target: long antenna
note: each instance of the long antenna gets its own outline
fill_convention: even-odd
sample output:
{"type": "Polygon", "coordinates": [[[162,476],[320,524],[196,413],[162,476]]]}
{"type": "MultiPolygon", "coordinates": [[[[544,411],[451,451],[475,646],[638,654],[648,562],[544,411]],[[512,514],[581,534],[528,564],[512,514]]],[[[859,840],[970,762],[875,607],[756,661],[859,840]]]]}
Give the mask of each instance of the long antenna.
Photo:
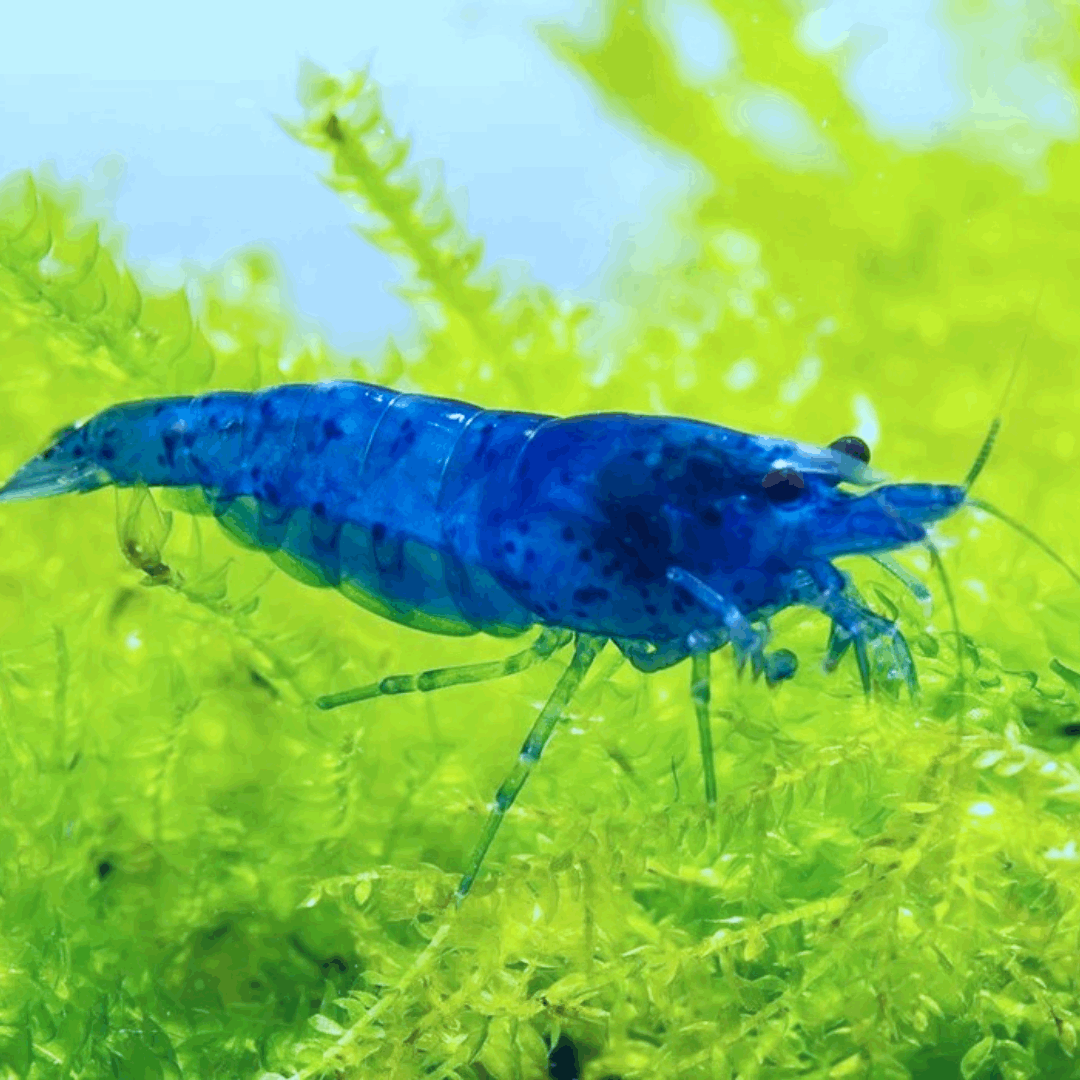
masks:
{"type": "MultiPolygon", "coordinates": [[[[1038,290],[1017,356],[1014,362],[999,405],[998,414],[994,419],[963,484],[968,492],[985,465],[993,448],[1002,420],[1001,414],[1014,384],[1021,360],[1033,327],[1045,287],[1045,277],[1038,290]]],[[[1080,573],[1026,525],[986,501],[968,495],[965,500],[967,504],[983,511],[998,519],[1035,545],[1070,576],[1076,583],[1080,585],[1080,573]]]]}
{"type": "Polygon", "coordinates": [[[1045,287],[1045,277],[1040,285],[1025,328],[1024,334],[1012,366],[994,418],[973,463],[966,476],[963,485],[965,492],[969,490],[985,466],[994,447],[1002,422],[1002,416],[1005,406],[1010,395],[1034,325],[1045,287]]]}
{"type": "Polygon", "coordinates": [[[966,675],[964,663],[964,645],[957,607],[950,580],[946,572],[943,561],[937,548],[928,537],[923,543],[930,555],[932,563],[939,575],[945,592],[955,637],[959,680],[962,692],[966,675]]]}
{"type": "Polygon", "coordinates": [[[1029,540],[1065,571],[1076,583],[1080,585],[1080,574],[1044,541],[1027,526],[982,499],[969,497],[966,503],[995,517],[1029,540]]]}

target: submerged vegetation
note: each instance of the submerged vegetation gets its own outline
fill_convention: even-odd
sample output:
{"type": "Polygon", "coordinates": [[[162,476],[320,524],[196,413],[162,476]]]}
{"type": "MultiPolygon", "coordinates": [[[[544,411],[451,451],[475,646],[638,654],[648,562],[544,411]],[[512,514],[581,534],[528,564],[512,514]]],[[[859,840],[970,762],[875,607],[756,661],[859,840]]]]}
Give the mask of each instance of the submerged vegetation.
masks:
{"type": "MultiPolygon", "coordinates": [[[[922,699],[863,698],[853,664],[822,675],[826,621],[798,610],[776,619],[776,641],[801,656],[800,674],[776,692],[737,678],[725,653],[713,664],[720,821],[712,828],[704,811],[686,665],[646,679],[604,653],[503,831],[473,894],[455,917],[445,907],[492,794],[556,672],[542,665],[511,681],[318,713],[317,695],[394,672],[500,655],[506,642],[433,638],[379,621],[332,592],[305,589],[155,493],[105,493],[5,508],[0,516],[0,1071],[6,1077],[318,1077],[606,1078],[1070,1076],[1077,1072],[1080,782],[1073,745],[1080,732],[1080,592],[1037,550],[978,513],[961,514],[938,533],[963,628],[955,634],[939,585],[932,613],[874,565],[850,564],[871,603],[902,622],[919,663],[922,699]]],[[[505,407],[564,413],[609,409],[674,413],[823,443],[854,430],[875,445],[875,465],[897,477],[959,482],[971,462],[1025,335],[1023,364],[981,490],[1076,563],[1080,316],[1072,294],[1080,232],[1080,145],[1058,141],[1023,176],[992,147],[1023,139],[1023,117],[912,150],[878,137],[842,90],[841,54],[808,55],[784,7],[716,2],[738,51],[732,69],[705,82],[686,75],[653,7],[612,2],[598,40],[544,31],[551,46],[625,123],[686,161],[694,191],[657,226],[666,242],[626,253],[602,309],[482,269],[483,253],[439,191],[420,184],[367,75],[302,74],[302,117],[286,129],[324,157],[328,182],[363,213],[363,235],[399,262],[417,322],[413,341],[358,360],[296,333],[268,254],[247,253],[175,294],[153,295],[80,211],[78,190],[23,173],[0,189],[0,473],[6,476],[59,426],[121,399],[347,375],[505,407]],[[764,141],[744,121],[755,94],[788,110],[800,138],[764,141]]],[[[1075,65],[1076,31],[1046,16],[1034,58],[1075,65]]],[[[903,561],[929,581],[929,562],[918,552],[903,561]]]]}

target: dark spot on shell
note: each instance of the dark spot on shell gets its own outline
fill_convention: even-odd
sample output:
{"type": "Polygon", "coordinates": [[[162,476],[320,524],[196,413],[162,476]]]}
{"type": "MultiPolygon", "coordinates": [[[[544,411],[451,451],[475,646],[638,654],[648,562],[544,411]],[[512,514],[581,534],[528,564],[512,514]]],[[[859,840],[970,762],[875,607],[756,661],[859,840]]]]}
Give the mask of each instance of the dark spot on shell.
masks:
{"type": "Polygon", "coordinates": [[[567,525],[562,530],[561,536],[564,541],[572,541],[574,538],[574,531],[571,526],[567,525]]]}
{"type": "Polygon", "coordinates": [[[686,461],[683,490],[693,498],[715,498],[727,492],[730,486],[731,478],[725,465],[709,457],[692,456],[686,461]]]}
{"type": "Polygon", "coordinates": [[[330,441],[338,438],[344,435],[344,430],[335,419],[331,418],[324,421],[323,426],[323,434],[326,440],[330,441]]]}
{"type": "Polygon", "coordinates": [[[387,529],[385,524],[381,522],[373,524],[371,531],[372,538],[375,543],[381,543],[385,538],[387,534],[387,529]]]}
{"type": "Polygon", "coordinates": [[[311,507],[312,513],[317,516],[324,517],[326,516],[326,504],[322,501],[315,501],[311,507]]]}
{"type": "Polygon", "coordinates": [[[168,466],[172,467],[175,461],[175,453],[180,437],[178,432],[174,430],[166,430],[162,436],[162,443],[164,448],[168,466]]]}
{"type": "Polygon", "coordinates": [[[509,553],[513,554],[517,549],[517,544],[513,541],[507,541],[504,545],[504,550],[509,553]]]}
{"type": "Polygon", "coordinates": [[[592,549],[588,547],[584,547],[579,551],[578,560],[583,563],[590,563],[594,555],[592,549]]]}
{"type": "Polygon", "coordinates": [[[536,563],[537,559],[535,550],[531,548],[525,550],[524,556],[525,562],[531,565],[536,563]]]}
{"type": "Polygon", "coordinates": [[[188,430],[190,431],[185,431],[182,437],[182,444],[188,448],[192,447],[196,441],[196,432],[188,430]]]}
{"type": "Polygon", "coordinates": [[[591,586],[585,586],[574,591],[573,598],[574,601],[581,604],[592,604],[604,601],[610,598],[610,594],[609,590],[601,587],[591,586]]]}
{"type": "Polygon", "coordinates": [[[643,606],[647,614],[654,616],[657,614],[658,610],[657,606],[652,603],[647,603],[643,606]]]}
{"type": "MultiPolygon", "coordinates": [[[[669,479],[666,467],[660,466],[660,474],[666,478],[653,489],[634,478],[619,474],[605,478],[607,491],[601,506],[609,525],[596,533],[596,548],[621,567],[623,575],[630,581],[643,582],[659,580],[666,571],[673,542],[672,528],[663,510],[663,502],[655,492],[671,490],[685,479],[681,473],[677,481],[669,479]]],[[[677,503],[681,494],[677,491],[674,497],[677,503]]]]}
{"type": "Polygon", "coordinates": [[[406,419],[402,422],[400,427],[384,453],[390,460],[399,457],[403,449],[407,449],[416,443],[417,435],[414,424],[411,420],[406,419]]]}

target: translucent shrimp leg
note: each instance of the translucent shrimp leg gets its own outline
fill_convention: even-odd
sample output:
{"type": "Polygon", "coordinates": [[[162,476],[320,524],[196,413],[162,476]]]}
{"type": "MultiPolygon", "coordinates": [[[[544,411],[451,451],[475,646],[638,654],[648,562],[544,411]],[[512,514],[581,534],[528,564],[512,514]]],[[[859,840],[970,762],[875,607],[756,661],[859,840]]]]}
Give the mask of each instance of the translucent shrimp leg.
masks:
{"type": "Polygon", "coordinates": [[[691,697],[694,703],[703,768],[706,803],[710,814],[714,812],[717,804],[717,787],[715,771],[714,755],[709,708],[711,695],[710,674],[710,653],[706,651],[692,653],[691,662],[691,697]]]}
{"type": "Polygon", "coordinates": [[[872,661],[889,664],[885,671],[889,678],[903,679],[913,700],[918,696],[918,680],[913,658],[905,639],[894,623],[870,610],[848,576],[827,563],[814,563],[810,569],[811,586],[799,588],[797,601],[817,608],[833,620],[823,666],[826,672],[833,671],[849,647],[853,647],[864,691],[869,696],[872,684],[872,661]]]}
{"type": "MultiPolygon", "coordinates": [[[[638,670],[648,673],[662,670],[691,656],[691,698],[694,703],[702,762],[706,803],[712,812],[717,802],[714,754],[709,710],[711,698],[710,667],[710,653],[728,642],[726,630],[714,630],[696,631],[687,639],[663,643],[658,646],[652,643],[627,639],[615,639],[616,645],[638,670]]],[[[764,669],[768,683],[772,686],[791,677],[797,669],[797,657],[787,649],[780,649],[764,657],[764,669]]]]}
{"type": "Polygon", "coordinates": [[[506,813],[513,803],[530,775],[554,729],[591,665],[605,644],[606,638],[578,633],[575,640],[574,654],[522,745],[516,765],[497,790],[493,804],[482,833],[468,861],[466,869],[455,893],[455,903],[460,904],[469,892],[506,813]]]}
{"type": "Polygon", "coordinates": [[[556,651],[568,643],[572,636],[571,632],[558,629],[545,629],[530,647],[499,660],[427,670],[418,674],[401,674],[387,676],[373,683],[317,698],[315,702],[318,708],[326,710],[382,696],[416,692],[427,692],[453,686],[483,682],[516,674],[547,659],[556,651]]]}

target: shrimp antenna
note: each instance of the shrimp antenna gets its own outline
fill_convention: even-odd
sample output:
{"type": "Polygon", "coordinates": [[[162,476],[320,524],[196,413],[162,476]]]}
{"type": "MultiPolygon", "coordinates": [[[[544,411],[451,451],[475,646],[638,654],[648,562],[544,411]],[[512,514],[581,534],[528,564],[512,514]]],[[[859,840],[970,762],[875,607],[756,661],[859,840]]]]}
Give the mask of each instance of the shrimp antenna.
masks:
{"type": "MultiPolygon", "coordinates": [[[[1045,286],[1045,279],[1039,288],[1016,359],[1013,364],[998,410],[998,414],[991,423],[989,430],[964,481],[963,488],[968,492],[985,465],[994,446],[1002,421],[1001,414],[1007,399],[1011,392],[1026,345],[1034,324],[1045,286]]],[[[1013,529],[1036,546],[1070,576],[1076,584],[1080,584],[1080,574],[1030,528],[986,501],[968,495],[965,500],[967,504],[988,513],[1013,529]]]]}
{"type": "Polygon", "coordinates": [[[995,517],[1026,538],[1041,550],[1074,580],[1080,586],[1080,574],[1042,539],[1028,527],[984,500],[968,497],[966,503],[995,517]]]}
{"type": "Polygon", "coordinates": [[[900,581],[914,598],[926,609],[928,615],[932,600],[932,594],[925,584],[896,560],[890,556],[882,553],[876,554],[870,553],[869,558],[891,574],[900,581]]]}
{"type": "Polygon", "coordinates": [[[1000,416],[996,416],[992,421],[986,436],[966,476],[962,485],[965,491],[969,491],[971,487],[985,466],[993,449],[1002,421],[1000,416]]]}
{"type": "Polygon", "coordinates": [[[955,634],[958,669],[961,687],[965,677],[964,658],[964,647],[957,606],[949,577],[946,572],[944,563],[936,546],[931,540],[927,539],[923,542],[930,555],[932,563],[941,580],[955,634]]]}
{"type": "Polygon", "coordinates": [[[1002,423],[1002,416],[1007,401],[1010,395],[1034,325],[1045,287],[1045,277],[1039,287],[1020,345],[1013,363],[994,418],[962,485],[965,491],[969,491],[988,461],[997,439],[1002,423]]]}

